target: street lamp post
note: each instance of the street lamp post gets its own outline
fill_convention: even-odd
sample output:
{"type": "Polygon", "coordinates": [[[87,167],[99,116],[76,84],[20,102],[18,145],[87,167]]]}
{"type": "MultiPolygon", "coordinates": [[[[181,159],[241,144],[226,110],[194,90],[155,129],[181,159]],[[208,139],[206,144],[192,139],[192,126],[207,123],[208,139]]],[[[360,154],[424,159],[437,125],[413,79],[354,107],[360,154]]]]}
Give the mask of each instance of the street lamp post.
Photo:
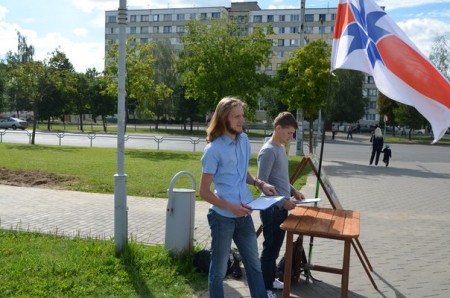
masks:
{"type": "Polygon", "coordinates": [[[124,158],[125,126],[125,96],[126,58],[126,31],[125,33],[127,18],[126,0],[120,0],[118,14],[119,36],[119,49],[118,64],[119,68],[118,73],[118,94],[117,143],[117,172],[114,177],[114,232],[115,252],[117,256],[123,253],[127,245],[128,234],[127,203],[126,185],[127,181],[127,177],[124,171],[124,158]]]}
{"type": "MultiPolygon", "coordinates": [[[[299,155],[304,155],[303,146],[303,125],[304,119],[303,110],[301,109],[297,109],[297,117],[298,127],[296,135],[296,154],[299,155]]],[[[305,27],[304,29],[305,7],[305,0],[301,0],[300,7],[300,21],[299,40],[299,44],[300,48],[304,46],[305,42],[304,33],[305,27]]]]}

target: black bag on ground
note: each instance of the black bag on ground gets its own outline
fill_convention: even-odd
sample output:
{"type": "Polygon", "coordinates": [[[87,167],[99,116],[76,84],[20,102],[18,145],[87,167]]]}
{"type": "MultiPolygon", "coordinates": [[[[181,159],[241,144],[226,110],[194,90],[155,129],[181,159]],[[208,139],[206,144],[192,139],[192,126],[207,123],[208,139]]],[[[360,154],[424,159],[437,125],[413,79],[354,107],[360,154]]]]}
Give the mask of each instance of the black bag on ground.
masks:
{"type": "MultiPolygon", "coordinates": [[[[302,263],[307,263],[307,258],[304,249],[301,249],[300,244],[300,238],[297,238],[295,242],[293,244],[293,252],[291,272],[291,280],[294,281],[298,281],[300,277],[301,271],[304,271],[300,267],[301,262],[302,263]]],[[[276,272],[276,277],[281,281],[285,280],[284,279],[285,257],[286,256],[283,256],[277,265],[276,272]]]]}
{"type": "MultiPolygon", "coordinates": [[[[200,270],[200,271],[205,273],[209,273],[209,269],[211,257],[211,251],[208,249],[203,249],[198,252],[194,254],[194,258],[193,262],[194,266],[200,270]]],[[[239,279],[242,275],[242,270],[240,266],[241,260],[238,250],[231,250],[227,266],[227,275],[232,274],[234,278],[239,279]]]]}

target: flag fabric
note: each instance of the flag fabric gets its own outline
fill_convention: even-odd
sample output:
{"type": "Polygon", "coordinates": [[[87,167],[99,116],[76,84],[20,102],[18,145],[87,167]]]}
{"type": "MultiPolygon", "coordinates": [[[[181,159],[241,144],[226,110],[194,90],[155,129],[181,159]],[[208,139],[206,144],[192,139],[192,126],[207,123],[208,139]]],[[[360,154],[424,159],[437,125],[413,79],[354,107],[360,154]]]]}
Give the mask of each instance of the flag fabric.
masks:
{"type": "Polygon", "coordinates": [[[392,19],[372,0],[339,0],[334,36],[331,63],[331,70],[342,68],[362,71],[372,76],[378,89],[388,97],[401,103],[413,106],[431,123],[435,143],[439,140],[450,126],[450,83],[416,47],[392,19]]]}

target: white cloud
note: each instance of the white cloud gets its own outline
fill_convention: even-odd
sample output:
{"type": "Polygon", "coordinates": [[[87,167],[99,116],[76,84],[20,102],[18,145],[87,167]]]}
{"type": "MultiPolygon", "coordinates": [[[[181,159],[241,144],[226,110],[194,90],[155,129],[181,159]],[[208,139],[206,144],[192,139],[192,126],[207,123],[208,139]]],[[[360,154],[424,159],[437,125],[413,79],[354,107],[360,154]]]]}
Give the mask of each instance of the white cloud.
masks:
{"type": "Polygon", "coordinates": [[[450,3],[450,0],[430,0],[426,1],[422,0],[382,0],[380,1],[375,1],[381,6],[385,6],[387,11],[388,10],[392,10],[402,8],[406,8],[428,5],[446,3],[450,3]]]}
{"type": "Polygon", "coordinates": [[[74,35],[82,37],[88,36],[87,35],[89,32],[90,31],[84,28],[77,28],[72,31],[74,35]]]}
{"type": "Polygon", "coordinates": [[[433,44],[435,39],[438,34],[449,33],[450,31],[450,24],[435,19],[427,18],[417,18],[413,19],[409,19],[409,20],[397,23],[399,26],[408,36],[424,55],[428,57],[433,44]]]}

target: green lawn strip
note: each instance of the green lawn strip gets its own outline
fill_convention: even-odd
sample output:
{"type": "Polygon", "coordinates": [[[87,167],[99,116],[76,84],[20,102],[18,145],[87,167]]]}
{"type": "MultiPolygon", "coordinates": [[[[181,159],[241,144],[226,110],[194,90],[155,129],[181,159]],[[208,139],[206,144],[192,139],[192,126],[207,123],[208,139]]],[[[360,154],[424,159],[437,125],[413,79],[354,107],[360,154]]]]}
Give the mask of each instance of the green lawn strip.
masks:
{"type": "MultiPolygon", "coordinates": [[[[35,170],[77,177],[78,181],[68,187],[72,190],[99,193],[114,193],[114,176],[117,172],[117,153],[115,148],[108,148],[57,146],[10,144],[0,143],[0,164],[6,168],[16,170],[35,170]]],[[[167,190],[174,175],[180,171],[188,171],[195,177],[197,190],[201,173],[201,165],[200,160],[203,152],[188,152],[134,149],[127,149],[125,153],[125,172],[127,176],[127,194],[132,196],[155,197],[167,198],[167,190]]],[[[176,181],[175,188],[191,188],[191,181],[187,176],[183,175],[176,181]]],[[[291,174],[301,160],[301,156],[289,156],[291,174]]],[[[249,166],[249,170],[253,175],[257,174],[256,154],[253,154],[249,166]]],[[[308,171],[295,183],[298,188],[305,184],[308,171]]],[[[254,194],[258,196],[258,191],[254,190],[254,194]]]]}
{"type": "Polygon", "coordinates": [[[114,255],[114,243],[110,241],[74,238],[67,238],[54,235],[46,235],[35,233],[0,230],[0,288],[0,297],[190,297],[197,291],[206,288],[206,275],[197,272],[192,266],[192,255],[170,256],[162,246],[147,246],[130,242],[125,254],[117,258],[114,255]]]}

